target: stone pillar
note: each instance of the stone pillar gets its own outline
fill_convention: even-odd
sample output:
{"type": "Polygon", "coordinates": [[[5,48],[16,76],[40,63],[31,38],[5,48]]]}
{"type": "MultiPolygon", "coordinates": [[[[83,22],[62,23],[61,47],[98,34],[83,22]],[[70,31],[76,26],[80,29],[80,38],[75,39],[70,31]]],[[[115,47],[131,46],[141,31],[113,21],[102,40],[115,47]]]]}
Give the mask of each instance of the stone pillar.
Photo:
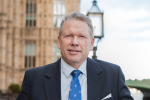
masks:
{"type": "MultiPolygon", "coordinates": [[[[6,53],[6,58],[7,64],[6,62],[7,67],[12,67],[12,47],[13,43],[12,38],[12,33],[8,33],[11,31],[8,31],[7,38],[7,46],[6,50],[7,48],[6,53]]],[[[11,30],[10,28],[9,30],[11,30]]]]}
{"type": "Polygon", "coordinates": [[[14,6],[15,10],[14,12],[15,14],[14,18],[16,19],[14,19],[15,27],[18,27],[16,28],[20,27],[20,21],[21,23],[20,16],[20,3],[19,5],[20,0],[15,0],[14,6]]]}
{"type": "Polygon", "coordinates": [[[1,78],[0,83],[0,88],[2,91],[6,91],[6,82],[5,84],[6,78],[6,68],[3,67],[5,66],[0,66],[4,68],[1,68],[0,73],[0,80],[1,78]]]}
{"type": "Polygon", "coordinates": [[[14,34],[14,48],[13,46],[14,50],[14,52],[13,59],[14,57],[13,61],[14,65],[13,67],[16,69],[20,68],[19,67],[20,61],[19,57],[20,55],[20,48],[21,50],[20,45],[20,38],[19,40],[20,36],[20,32],[19,28],[15,28],[14,31],[15,29],[14,34]]]}

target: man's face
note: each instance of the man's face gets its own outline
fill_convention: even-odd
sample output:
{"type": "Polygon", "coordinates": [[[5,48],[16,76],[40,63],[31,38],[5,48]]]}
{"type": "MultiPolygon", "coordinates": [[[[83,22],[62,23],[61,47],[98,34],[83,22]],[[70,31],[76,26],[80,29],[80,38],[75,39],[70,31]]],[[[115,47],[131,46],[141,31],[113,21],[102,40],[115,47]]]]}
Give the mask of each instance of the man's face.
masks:
{"type": "Polygon", "coordinates": [[[63,60],[67,62],[67,63],[71,65],[75,64],[79,64],[80,65],[87,59],[89,52],[89,51],[93,49],[94,42],[94,38],[91,39],[89,31],[89,27],[88,27],[87,23],[79,20],[71,19],[73,20],[67,20],[64,24],[62,28],[62,32],[60,38],[58,35],[58,47],[61,51],[61,53],[63,60]]]}

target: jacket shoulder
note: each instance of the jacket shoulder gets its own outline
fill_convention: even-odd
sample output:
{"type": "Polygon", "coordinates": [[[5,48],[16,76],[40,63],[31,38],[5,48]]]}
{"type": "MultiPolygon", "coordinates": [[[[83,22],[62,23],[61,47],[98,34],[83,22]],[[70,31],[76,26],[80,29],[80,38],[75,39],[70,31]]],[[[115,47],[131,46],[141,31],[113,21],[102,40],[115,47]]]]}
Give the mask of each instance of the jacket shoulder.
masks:
{"type": "Polygon", "coordinates": [[[94,60],[96,62],[101,65],[111,67],[117,67],[115,68],[121,67],[116,64],[104,61],[100,60],[96,60],[98,59],[94,60]]]}
{"type": "Polygon", "coordinates": [[[59,69],[59,64],[60,60],[57,60],[59,61],[46,65],[37,67],[27,70],[26,73],[28,73],[29,76],[34,77],[42,75],[48,73],[53,73],[59,69]]]}
{"type": "Polygon", "coordinates": [[[93,63],[88,65],[91,65],[92,67],[90,68],[97,70],[106,72],[111,73],[115,73],[113,72],[117,73],[120,69],[121,70],[120,66],[119,66],[116,64],[115,64],[108,62],[96,59],[97,60],[93,59],[95,60],[91,59],[88,59],[89,63],[93,63]],[[95,66],[92,66],[93,64],[95,66]]]}

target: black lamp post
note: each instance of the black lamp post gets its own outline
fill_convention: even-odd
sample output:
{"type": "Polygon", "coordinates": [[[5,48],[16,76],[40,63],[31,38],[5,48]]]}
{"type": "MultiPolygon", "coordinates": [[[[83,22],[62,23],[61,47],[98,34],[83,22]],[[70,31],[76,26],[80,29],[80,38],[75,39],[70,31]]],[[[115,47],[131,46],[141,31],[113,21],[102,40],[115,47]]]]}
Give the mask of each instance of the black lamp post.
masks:
{"type": "Polygon", "coordinates": [[[93,5],[89,12],[88,11],[87,16],[89,16],[91,18],[93,26],[94,32],[93,33],[95,40],[95,44],[93,50],[93,54],[92,59],[97,59],[96,52],[99,40],[104,36],[103,27],[104,27],[103,22],[103,12],[101,12],[101,11],[97,5],[97,1],[95,0],[93,1],[93,5]]]}

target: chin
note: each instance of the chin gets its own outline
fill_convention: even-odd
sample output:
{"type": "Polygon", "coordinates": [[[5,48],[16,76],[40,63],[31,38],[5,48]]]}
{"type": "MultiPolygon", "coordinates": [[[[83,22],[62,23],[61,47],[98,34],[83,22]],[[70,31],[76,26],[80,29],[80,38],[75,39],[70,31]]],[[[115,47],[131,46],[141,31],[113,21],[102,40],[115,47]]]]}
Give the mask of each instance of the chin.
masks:
{"type": "Polygon", "coordinates": [[[73,62],[79,62],[80,61],[79,57],[70,57],[69,56],[68,61],[73,62]]]}

